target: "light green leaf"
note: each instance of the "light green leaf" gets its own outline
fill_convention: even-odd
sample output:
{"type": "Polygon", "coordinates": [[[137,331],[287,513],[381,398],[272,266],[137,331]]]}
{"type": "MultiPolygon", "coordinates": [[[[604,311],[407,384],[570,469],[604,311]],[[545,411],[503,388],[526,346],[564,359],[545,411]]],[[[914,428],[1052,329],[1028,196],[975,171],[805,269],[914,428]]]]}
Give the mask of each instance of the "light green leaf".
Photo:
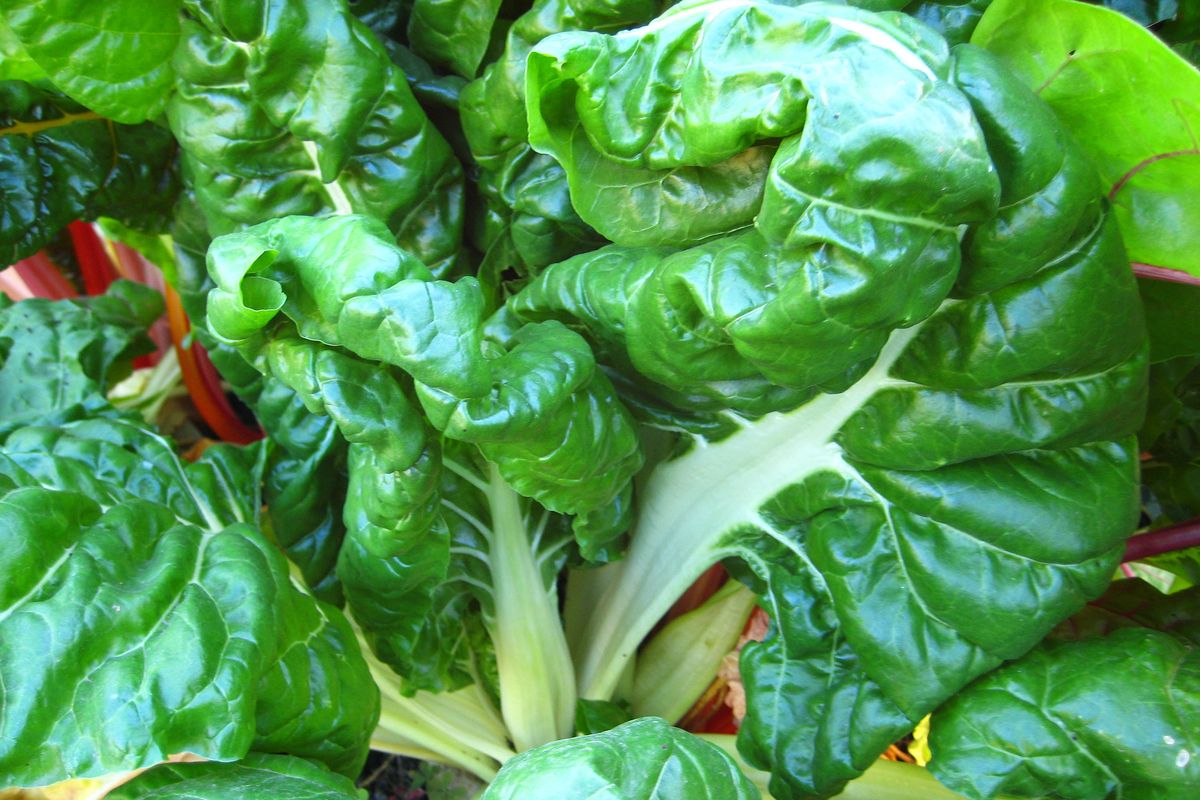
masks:
{"type": "Polygon", "coordinates": [[[659,4],[648,0],[617,0],[611,3],[594,0],[539,0],[508,29],[502,55],[463,91],[461,104],[462,126],[472,153],[481,170],[480,190],[488,205],[487,228],[480,243],[481,249],[502,260],[501,269],[511,266],[532,271],[597,246],[602,240],[576,213],[567,196],[566,177],[557,162],[529,149],[525,105],[525,63],[530,50],[545,37],[566,30],[616,30],[651,20],[659,10],[659,4]]]}
{"type": "Polygon", "coordinates": [[[103,3],[81,0],[3,0],[0,7],[12,32],[24,43],[28,55],[45,71],[47,77],[58,89],[82,105],[119,123],[134,124],[160,116],[175,82],[170,62],[180,37],[180,0],[156,0],[147,3],[136,0],[107,0],[103,3]]]}
{"type": "Polygon", "coordinates": [[[1068,0],[995,0],[971,39],[998,56],[1047,102],[1088,155],[1101,176],[1121,227],[1132,261],[1200,274],[1200,229],[1194,223],[1200,216],[1200,73],[1153,34],[1117,12],[1068,0]]]}

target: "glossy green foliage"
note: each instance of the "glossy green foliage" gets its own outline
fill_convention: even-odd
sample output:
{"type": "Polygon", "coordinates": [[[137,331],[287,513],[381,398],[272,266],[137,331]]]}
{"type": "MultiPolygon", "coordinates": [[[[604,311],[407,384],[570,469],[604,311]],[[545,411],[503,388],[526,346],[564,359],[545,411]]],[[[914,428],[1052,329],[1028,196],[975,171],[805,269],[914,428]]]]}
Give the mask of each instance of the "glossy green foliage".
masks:
{"type": "Polygon", "coordinates": [[[875,16],[850,8],[724,0],[676,7],[645,28],[615,35],[571,34],[548,38],[534,49],[528,70],[532,143],[562,159],[580,215],[619,244],[551,266],[508,304],[519,320],[558,319],[584,333],[659,422],[704,409],[726,421],[650,474],[623,573],[605,598],[614,608],[588,629],[580,670],[583,697],[610,697],[628,652],[663,611],[662,563],[675,563],[679,592],[717,558],[731,559],[775,621],[767,640],[744,649],[741,668],[750,706],[738,746],[751,765],[772,769],[771,794],[787,798],[834,794],[915,722],[978,676],[1021,654],[1107,584],[1138,514],[1135,434],[1145,406],[1145,332],[1124,249],[1087,158],[1030,90],[986,53],[966,45],[954,50],[906,16],[875,16]]]}
{"type": "Polygon", "coordinates": [[[302,399],[284,383],[253,368],[236,350],[215,340],[207,331],[206,314],[207,292],[214,286],[205,269],[205,253],[210,242],[206,224],[192,193],[185,193],[178,207],[172,232],[175,249],[173,282],[192,326],[191,335],[197,338],[230,388],[253,412],[264,432],[275,446],[271,449],[263,495],[275,539],[301,571],[307,583],[320,599],[340,604],[343,598],[334,567],[345,531],[341,513],[347,490],[345,463],[346,444],[330,417],[309,412],[302,399]]]}
{"type": "Polygon", "coordinates": [[[497,23],[502,0],[416,0],[413,4],[407,27],[409,43],[416,53],[426,58],[434,65],[445,68],[466,78],[473,78],[481,66],[487,53],[493,46],[493,30],[497,23]]]}
{"type": "Polygon", "coordinates": [[[930,742],[934,756],[930,767],[942,782],[974,800],[1005,793],[1016,796],[1082,799],[1187,797],[1200,783],[1200,739],[1195,723],[1200,716],[1200,590],[1194,589],[1172,597],[1150,597],[1154,590],[1144,586],[1132,592],[1122,586],[1087,610],[1069,632],[1075,641],[1046,642],[1028,655],[973,684],[934,715],[930,742]]]}
{"type": "Polygon", "coordinates": [[[294,757],[253,753],[241,760],[231,763],[212,762],[164,764],[151,769],[109,793],[108,800],[262,800],[269,798],[284,800],[365,800],[366,792],[356,788],[353,781],[305,760],[294,757]]]}
{"type": "Polygon", "coordinates": [[[150,124],[130,125],[117,124],[79,106],[58,93],[20,81],[4,81],[0,83],[0,215],[6,221],[0,234],[0,264],[8,265],[37,251],[68,223],[76,219],[93,219],[99,215],[112,216],[137,228],[162,229],[166,224],[178,187],[175,159],[177,148],[169,133],[150,124]]]}
{"type": "Polygon", "coordinates": [[[505,266],[536,269],[601,244],[602,240],[578,217],[570,201],[564,175],[558,163],[529,149],[525,113],[525,67],[528,54],[541,39],[557,32],[579,30],[614,30],[649,21],[660,8],[649,0],[618,0],[604,3],[593,0],[539,0],[509,28],[502,55],[463,91],[461,107],[462,123],[473,156],[481,169],[480,190],[487,205],[484,230],[480,234],[482,248],[505,266]]]}
{"type": "Polygon", "coordinates": [[[586,800],[590,798],[610,798],[622,800],[757,800],[759,792],[728,755],[719,748],[655,718],[641,718],[604,732],[557,742],[524,753],[508,762],[480,800],[586,800]]]}
{"type": "Polygon", "coordinates": [[[0,512],[6,557],[2,569],[0,612],[0,784],[33,785],[148,766],[173,753],[190,752],[214,759],[237,759],[254,748],[312,757],[353,775],[361,765],[378,711],[378,697],[349,627],[338,611],[315,601],[291,582],[285,560],[256,528],[263,453],[257,448],[212,447],[194,465],[181,462],[168,442],[128,421],[88,419],[53,427],[25,427],[8,434],[0,451],[0,512]]]}
{"type": "Polygon", "coordinates": [[[276,7],[262,0],[235,8],[216,2],[187,1],[184,6],[194,18],[183,24],[183,39],[174,59],[178,88],[168,107],[168,117],[183,149],[185,170],[213,236],[288,214],[364,213],[384,222],[397,240],[439,272],[451,269],[459,249],[462,230],[462,174],[457,159],[414,98],[402,71],[393,65],[380,41],[343,6],[332,0],[307,0],[276,7]]]}
{"type": "MultiPolygon", "coordinates": [[[[574,530],[586,555],[598,555],[628,524],[630,477],[642,463],[632,423],[580,337],[556,323],[523,326],[507,343],[485,338],[483,297],[474,278],[452,283],[436,281],[420,262],[391,243],[386,229],[375,220],[353,216],[330,219],[289,218],[218,239],[209,250],[209,269],[217,288],[209,294],[208,325],[215,335],[234,346],[263,373],[275,376],[299,394],[310,410],[331,416],[349,443],[350,492],[344,513],[348,531],[337,568],[356,617],[374,638],[379,654],[416,687],[447,688],[462,682],[460,640],[449,632],[460,623],[461,613],[443,613],[464,590],[458,585],[448,594],[439,586],[474,568],[451,556],[452,539],[474,559],[486,556],[487,547],[458,540],[487,533],[488,509],[469,497],[489,479],[469,462],[455,461],[456,489],[444,485],[439,442],[429,423],[452,444],[473,445],[514,491],[553,511],[575,515],[574,530]],[[442,514],[465,491],[464,513],[442,514]],[[473,520],[484,528],[473,533],[463,522],[473,520]]],[[[562,554],[551,559],[543,580],[552,585],[562,554]]]]}
{"type": "Polygon", "coordinates": [[[16,304],[0,296],[0,435],[29,423],[51,424],[82,416],[119,413],[108,404],[106,390],[128,374],[133,357],[154,349],[144,331],[163,313],[161,294],[141,285],[119,280],[102,296],[58,302],[35,298],[16,304]]]}
{"type": "Polygon", "coordinates": [[[577,734],[585,736],[611,730],[631,720],[631,714],[625,706],[609,701],[603,701],[580,699],[577,705],[575,717],[575,730],[577,734]]]}
{"type": "Polygon", "coordinates": [[[997,55],[1047,102],[1081,145],[1098,170],[1119,221],[1132,261],[1200,274],[1200,242],[1194,220],[1200,217],[1200,153],[1196,132],[1200,127],[1200,72],[1151,33],[1128,18],[1107,9],[1064,0],[995,0],[971,40],[997,55]]]}
{"type": "Polygon", "coordinates": [[[0,15],[0,80],[18,80],[41,84],[46,83],[46,73],[30,56],[24,45],[8,26],[3,17],[0,15]]]}
{"type": "Polygon", "coordinates": [[[162,113],[175,78],[169,64],[179,38],[179,0],[91,2],[87,0],[5,0],[0,3],[0,12],[12,33],[21,41],[29,57],[41,68],[54,86],[77,102],[110,119],[129,125],[154,119],[162,113]]]}
{"type": "Polygon", "coordinates": [[[398,367],[413,377],[422,408],[432,425],[450,439],[475,444],[520,494],[534,498],[554,511],[580,516],[627,503],[628,479],[642,463],[631,424],[583,339],[557,323],[524,325],[503,343],[485,337],[483,299],[473,278],[451,283],[435,280],[419,261],[390,243],[382,227],[363,216],[326,220],[290,218],[219,240],[209,251],[209,267],[218,287],[209,297],[209,328],[229,342],[250,342],[281,310],[304,340],[345,348],[361,359],[398,367]]]}
{"type": "Polygon", "coordinates": [[[266,473],[263,495],[275,540],[298,566],[314,594],[324,600],[340,603],[342,596],[335,569],[345,529],[341,511],[347,493],[346,459],[347,443],[329,417],[310,413],[299,396],[279,380],[264,377],[261,390],[252,397],[251,406],[273,445],[266,473]]]}

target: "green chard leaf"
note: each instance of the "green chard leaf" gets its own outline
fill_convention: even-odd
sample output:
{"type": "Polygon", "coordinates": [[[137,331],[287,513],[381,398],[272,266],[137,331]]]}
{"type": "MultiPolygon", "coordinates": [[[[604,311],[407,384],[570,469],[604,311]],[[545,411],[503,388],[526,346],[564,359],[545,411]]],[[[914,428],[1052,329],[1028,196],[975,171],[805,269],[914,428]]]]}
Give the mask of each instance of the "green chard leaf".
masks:
{"type": "Polygon", "coordinates": [[[1122,797],[1132,800],[1187,796],[1200,782],[1200,728],[1200,588],[1166,597],[1139,581],[1122,581],[1031,653],[971,685],[934,714],[931,728],[932,770],[944,784],[974,800],[990,798],[1001,792],[1014,796],[1078,800],[1122,797]]]}
{"type": "Polygon", "coordinates": [[[163,313],[162,295],[148,287],[126,281],[117,281],[101,296],[58,301],[30,299],[15,304],[0,296],[0,436],[23,425],[49,424],[97,414],[120,415],[106,400],[107,390],[130,372],[133,357],[152,351],[153,345],[144,332],[163,313]]]}
{"type": "Polygon", "coordinates": [[[242,760],[234,762],[169,763],[155,767],[109,793],[106,800],[261,800],[265,798],[276,798],[280,800],[366,800],[366,791],[357,789],[352,781],[317,764],[295,757],[252,753],[242,760]]]}
{"type": "Polygon", "coordinates": [[[502,4],[501,0],[414,0],[408,23],[408,41],[415,52],[428,59],[432,64],[446,68],[468,79],[475,76],[489,50],[493,48],[494,29],[498,22],[502,4]]]}
{"type": "Polygon", "coordinates": [[[530,149],[525,111],[525,62],[532,48],[546,36],[563,31],[620,29],[651,20],[660,6],[650,0],[618,0],[604,3],[593,0],[538,0],[509,27],[503,54],[463,91],[460,110],[465,135],[481,172],[479,186],[486,208],[478,245],[504,268],[509,266],[531,271],[602,244],[603,240],[577,215],[571,203],[563,171],[556,161],[530,149]]]}
{"type": "Polygon", "coordinates": [[[309,412],[302,398],[279,379],[261,374],[231,347],[216,340],[207,330],[206,297],[213,284],[203,263],[210,240],[204,218],[191,192],[185,192],[179,205],[173,229],[175,256],[174,284],[192,326],[190,333],[205,347],[213,363],[239,399],[252,410],[272,444],[263,496],[275,540],[299,567],[306,582],[318,598],[341,605],[343,599],[335,568],[344,533],[342,513],[347,487],[345,461],[346,443],[329,417],[309,412]]]}
{"type": "Polygon", "coordinates": [[[118,124],[80,106],[56,92],[19,81],[1,81],[0,86],[0,218],[6,220],[0,232],[0,264],[7,265],[35,253],[70,221],[111,215],[136,228],[158,230],[164,228],[178,189],[175,142],[167,131],[148,123],[133,125],[118,124]]]}
{"type": "Polygon", "coordinates": [[[760,793],[729,756],[719,748],[653,717],[634,720],[608,731],[557,742],[522,753],[507,763],[480,800],[584,800],[601,797],[618,797],[624,800],[758,800],[760,793]]]}
{"type": "Polygon", "coordinates": [[[581,337],[557,323],[524,325],[503,342],[484,336],[484,299],[474,278],[436,282],[425,265],[393,244],[386,228],[370,218],[351,216],[322,219],[291,217],[218,238],[208,252],[208,267],[217,287],[208,296],[208,326],[218,338],[236,347],[250,363],[294,389],[312,411],[330,416],[348,442],[350,490],[343,516],[347,530],[337,569],[351,608],[379,656],[414,689],[451,689],[473,678],[473,648],[461,632],[467,612],[480,612],[495,649],[502,710],[520,748],[569,734],[574,706],[572,671],[558,619],[555,581],[573,534],[584,557],[601,556],[628,524],[630,479],[642,463],[633,425],[581,337]],[[538,723],[522,726],[521,715],[538,716],[538,723]],[[544,641],[546,652],[526,664],[544,641]],[[575,516],[570,529],[560,514],[575,516]],[[543,681],[529,678],[544,669],[543,681]]]}
{"type": "Polygon", "coordinates": [[[971,40],[995,54],[1046,102],[1080,144],[1100,174],[1133,261],[1200,275],[1200,234],[1194,222],[1200,213],[1200,73],[1155,35],[1127,17],[1107,9],[1066,0],[994,0],[971,40]]]}
{"type": "Polygon", "coordinates": [[[94,418],[52,427],[25,427],[8,434],[0,448],[0,528],[8,556],[0,570],[0,784],[35,785],[150,766],[173,753],[190,752],[215,760],[238,759],[254,748],[314,758],[350,775],[360,769],[378,712],[378,696],[348,624],[337,609],[319,603],[290,580],[285,559],[256,527],[264,452],[258,447],[213,446],[193,465],[181,462],[170,443],[129,421],[94,418]]]}
{"type": "Polygon", "coordinates": [[[647,27],[611,36],[575,33],[547,38],[529,55],[530,141],[563,162],[579,214],[618,244],[550,266],[507,304],[517,321],[558,320],[584,334],[660,425],[684,410],[705,410],[726,424],[692,432],[645,480],[632,545],[577,658],[583,698],[611,699],[629,656],[680,592],[721,558],[760,596],[774,623],[766,641],[745,647],[740,664],[750,706],[738,746],[751,765],[772,770],[771,793],[778,798],[829,796],[866,768],[887,746],[973,679],[1024,653],[1108,583],[1138,518],[1136,433],[1145,410],[1146,332],[1120,233],[1085,154],[1035,95],[988,53],[964,44],[951,52],[931,30],[903,15],[874,15],[849,8],[728,0],[677,6],[647,27]]]}
{"type": "Polygon", "coordinates": [[[230,10],[211,0],[186,0],[185,7],[194,18],[183,23],[183,39],[174,61],[178,87],[167,108],[170,124],[182,147],[185,172],[213,237],[287,214],[367,214],[385,223],[396,239],[440,273],[454,270],[462,233],[462,170],[450,147],[419,106],[402,71],[393,65],[381,42],[340,3],[329,0],[305,0],[276,7],[262,0],[230,10]]]}
{"type": "Polygon", "coordinates": [[[136,124],[161,116],[175,80],[170,61],[180,37],[180,0],[141,2],[134,0],[110,0],[100,3],[83,0],[1,0],[0,12],[12,33],[57,89],[94,112],[121,123],[136,124]]]}
{"type": "Polygon", "coordinates": [[[24,45],[10,28],[2,15],[0,15],[0,80],[19,80],[39,84],[46,82],[46,73],[30,56],[24,45]]]}

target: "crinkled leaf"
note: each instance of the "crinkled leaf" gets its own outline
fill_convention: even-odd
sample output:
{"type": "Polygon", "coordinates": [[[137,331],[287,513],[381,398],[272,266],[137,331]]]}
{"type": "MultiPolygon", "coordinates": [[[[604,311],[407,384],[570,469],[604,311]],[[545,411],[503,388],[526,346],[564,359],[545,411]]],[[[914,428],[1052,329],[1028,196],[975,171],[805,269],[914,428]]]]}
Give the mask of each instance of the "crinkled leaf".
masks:
{"type": "Polygon", "coordinates": [[[120,123],[135,124],[160,116],[175,82],[170,62],[180,36],[180,0],[156,0],[142,3],[135,0],[107,0],[101,3],[84,0],[5,0],[0,7],[12,32],[22,41],[29,56],[44,70],[48,79],[61,91],[88,108],[120,123]]]}
{"type": "Polygon", "coordinates": [[[414,51],[434,64],[445,67],[466,78],[474,77],[492,44],[493,30],[502,5],[501,0],[415,0],[408,23],[408,40],[414,51]]]}
{"type": "MultiPolygon", "coordinates": [[[[561,513],[587,515],[617,504],[622,511],[595,530],[621,531],[629,479],[642,462],[632,424],[583,339],[555,322],[522,326],[505,344],[485,339],[484,302],[476,281],[467,277],[455,283],[433,280],[421,262],[391,244],[382,228],[364,217],[329,219],[289,218],[219,240],[209,251],[210,271],[219,287],[209,297],[209,325],[221,338],[253,348],[272,319],[281,311],[303,339],[346,348],[359,358],[401,368],[415,379],[415,391],[430,422],[450,439],[476,444],[517,492],[561,513]]],[[[581,532],[591,525],[591,518],[575,522],[581,532]]]]}
{"type": "MultiPolygon", "coordinates": [[[[235,346],[262,371],[284,381],[301,395],[311,410],[331,415],[348,442],[351,489],[344,515],[348,530],[338,569],[352,607],[379,654],[415,688],[452,688],[468,678],[469,642],[452,634],[476,608],[491,629],[493,559],[505,536],[533,537],[517,548],[531,548],[550,596],[570,538],[557,517],[518,497],[531,497],[546,508],[576,515],[575,529],[584,552],[598,551],[625,528],[631,475],[641,463],[631,421],[594,365],[584,340],[555,323],[521,328],[506,346],[483,337],[483,298],[474,279],[437,282],[420,262],[395,246],[380,223],[361,217],[316,220],[297,216],[217,239],[209,251],[209,269],[218,287],[209,295],[208,324],[216,335],[235,346]],[[400,370],[416,378],[415,391],[430,422],[447,437],[444,477],[438,442],[408,398],[415,386],[400,370]],[[526,519],[501,522],[495,517],[502,506],[526,519]],[[479,468],[471,446],[496,467],[479,468]]],[[[498,662],[512,651],[497,644],[498,662]]],[[[568,726],[574,700],[565,705],[568,726]]],[[[523,592],[537,591],[523,578],[523,592]]]]}
{"type": "Polygon", "coordinates": [[[525,112],[525,64],[531,48],[548,35],[563,31],[619,29],[650,20],[659,10],[658,4],[647,0],[618,0],[614,3],[591,0],[539,0],[508,29],[503,54],[463,91],[461,108],[463,128],[472,153],[481,170],[480,189],[487,206],[485,230],[479,243],[482,250],[503,261],[501,269],[511,266],[533,270],[594,247],[602,240],[578,217],[567,196],[566,176],[556,162],[530,150],[525,112]]]}
{"type": "Polygon", "coordinates": [[[1048,103],[1089,156],[1102,177],[1133,261],[1200,274],[1200,234],[1194,220],[1200,217],[1200,77],[1200,73],[1153,34],[1126,17],[1107,9],[1064,0],[995,0],[971,40],[997,55],[1048,103]]]}
{"type": "Polygon", "coordinates": [[[850,8],[804,5],[795,8],[758,2],[706,3],[678,5],[647,27],[611,36],[577,33],[552,37],[535,46],[528,62],[530,144],[563,163],[579,215],[613,242],[630,245],[688,245],[756,223],[772,243],[818,235],[819,220],[860,214],[865,206],[889,206],[893,223],[923,226],[938,247],[937,230],[988,217],[995,211],[997,185],[968,103],[946,80],[950,57],[944,41],[906,16],[881,17],[850,8]],[[610,87],[614,76],[651,76],[615,91],[610,87]],[[861,121],[862,129],[855,137],[837,138],[834,132],[861,121]],[[916,177],[937,170],[942,182],[936,187],[920,183],[916,177]],[[887,112],[887,126],[867,120],[887,112]]]}
{"type": "Polygon", "coordinates": [[[0,297],[0,434],[31,423],[51,424],[78,416],[100,413],[118,414],[106,400],[108,388],[129,373],[132,358],[154,348],[144,332],[163,313],[162,295],[147,287],[127,281],[117,281],[102,296],[58,301],[31,299],[16,303],[0,297]]]}
{"type": "Polygon", "coordinates": [[[604,620],[592,624],[580,663],[582,696],[610,697],[629,653],[666,609],[663,562],[678,592],[720,557],[757,591],[774,622],[766,641],[745,647],[741,666],[750,706],[738,746],[751,764],[772,770],[771,794],[792,798],[834,794],[915,723],[972,680],[1032,648],[1056,624],[1106,587],[1138,515],[1135,433],[1143,415],[1146,365],[1144,324],[1120,236],[1086,157],[1044,105],[990,55],[965,45],[954,50],[910,18],[813,5],[788,8],[750,1],[681,5],[648,27],[609,37],[576,33],[545,39],[529,57],[532,141],[597,170],[566,168],[580,212],[617,240],[656,241],[660,246],[612,246],[551,266],[507,305],[520,320],[558,319],[584,333],[651,407],[716,411],[729,425],[689,438],[646,480],[638,526],[604,620]],[[675,171],[705,190],[737,192],[706,175],[783,135],[769,164],[753,176],[765,189],[729,232],[675,203],[675,171]],[[595,189],[612,175],[636,175],[614,198],[595,189]],[[684,250],[701,233],[716,234],[684,250]]]}
{"type": "Polygon", "coordinates": [[[309,761],[288,756],[252,753],[243,759],[232,763],[212,762],[162,764],[142,774],[107,794],[108,800],[262,800],[267,797],[282,800],[365,800],[366,792],[356,788],[354,782],[309,761]]]}
{"type": "Polygon", "coordinates": [[[168,442],[125,421],[94,419],[53,427],[25,427],[8,435],[0,452],[0,516],[6,554],[0,582],[0,784],[34,785],[149,766],[173,753],[189,752],[220,761],[241,758],[253,747],[314,758],[351,775],[360,769],[378,712],[378,696],[349,626],[338,610],[317,602],[290,582],[285,559],[256,529],[262,462],[260,448],[211,447],[194,465],[181,462],[168,442]]]}
{"type": "Polygon", "coordinates": [[[261,0],[233,11],[207,0],[190,0],[185,4],[198,21],[184,22],[183,40],[176,55],[177,90],[168,107],[169,120],[184,152],[184,166],[213,236],[288,214],[366,213],[385,223],[399,242],[440,271],[452,269],[461,241],[463,192],[461,168],[451,150],[416,101],[402,71],[393,65],[380,41],[342,5],[328,0],[305,0],[276,7],[261,0]]]}
{"type": "Polygon", "coordinates": [[[934,755],[929,767],[944,784],[974,800],[992,797],[1001,792],[1018,796],[1080,799],[1186,797],[1200,782],[1200,726],[1200,650],[1196,647],[1200,589],[1169,597],[1151,598],[1154,590],[1144,585],[1138,591],[1119,590],[1094,603],[1068,632],[1072,640],[1049,642],[974,684],[933,715],[930,745],[934,755]]]}
{"type": "Polygon", "coordinates": [[[752,800],[761,794],[724,751],[657,718],[640,718],[605,732],[556,742],[523,753],[506,763],[480,800],[582,800],[601,797],[617,797],[627,800],[752,800]]]}
{"type": "Polygon", "coordinates": [[[137,228],[160,229],[165,225],[179,187],[175,164],[176,146],[169,132],[148,123],[133,125],[117,124],[81,107],[57,93],[19,81],[0,81],[0,217],[5,221],[0,231],[0,263],[8,265],[39,250],[63,227],[75,219],[93,219],[99,215],[113,216],[137,228]]]}

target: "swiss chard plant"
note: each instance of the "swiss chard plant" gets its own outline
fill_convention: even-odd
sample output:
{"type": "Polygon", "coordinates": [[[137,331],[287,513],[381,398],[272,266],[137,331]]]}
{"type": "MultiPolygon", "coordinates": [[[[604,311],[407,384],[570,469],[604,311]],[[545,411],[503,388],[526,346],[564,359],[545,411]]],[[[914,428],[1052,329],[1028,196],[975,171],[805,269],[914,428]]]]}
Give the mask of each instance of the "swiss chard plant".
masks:
{"type": "Polygon", "coordinates": [[[368,747],[451,765],[478,779],[484,800],[559,798],[1185,798],[1200,790],[1200,671],[1195,584],[1200,583],[1200,341],[1193,330],[1200,280],[1200,75],[1190,60],[1200,23],[1186,3],[1040,0],[683,0],[511,0],[0,1],[0,249],[15,266],[0,282],[20,303],[0,298],[0,733],[0,788],[136,772],[108,798],[354,798],[368,747]],[[147,334],[165,309],[174,349],[168,359],[147,334]],[[166,396],[192,395],[195,412],[164,413],[166,396]],[[879,760],[909,748],[923,765],[879,760]]]}

